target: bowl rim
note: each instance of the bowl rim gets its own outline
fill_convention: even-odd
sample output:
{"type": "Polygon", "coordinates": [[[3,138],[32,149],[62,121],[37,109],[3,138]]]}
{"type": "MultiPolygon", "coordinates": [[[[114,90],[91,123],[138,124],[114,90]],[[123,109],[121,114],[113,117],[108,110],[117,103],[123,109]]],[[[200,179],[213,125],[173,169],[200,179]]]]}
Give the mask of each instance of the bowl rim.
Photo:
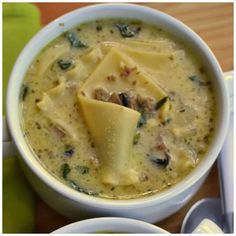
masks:
{"type": "MultiPolygon", "coordinates": [[[[105,231],[119,231],[115,228],[119,227],[123,228],[124,227],[129,227],[131,228],[130,232],[126,232],[129,233],[140,233],[138,232],[132,232],[136,230],[135,229],[131,229],[137,227],[147,231],[147,232],[144,233],[160,233],[169,234],[169,232],[160,227],[140,220],[122,217],[99,217],[95,218],[92,218],[79,221],[66,225],[52,232],[52,234],[65,233],[97,233],[88,229],[92,226],[92,228],[104,226],[105,227],[112,228],[114,229],[102,229],[105,231]]],[[[121,230],[120,228],[120,231],[121,231],[127,231],[123,229],[121,230]]],[[[97,230],[101,232],[101,229],[97,230]]]]}
{"type": "MultiPolygon", "coordinates": [[[[7,119],[10,132],[17,147],[24,161],[34,174],[47,185],[63,196],[73,201],[82,203],[91,206],[104,209],[130,209],[138,207],[145,207],[161,203],[175,197],[193,186],[198,180],[206,174],[213,164],[217,157],[223,144],[226,135],[229,119],[229,105],[225,83],[223,80],[223,76],[222,71],[214,55],[204,41],[194,32],[187,26],[180,21],[160,11],[145,6],[123,3],[104,3],[102,4],[96,4],[76,9],[59,17],[44,27],[33,37],[20,54],[15,64],[10,77],[7,90],[7,119]],[[17,99],[14,90],[14,85],[21,62],[27,52],[32,49],[32,45],[44,34],[55,27],[60,21],[65,21],[65,19],[74,14],[81,14],[90,13],[94,11],[103,9],[109,11],[121,8],[127,11],[136,11],[142,14],[150,14],[155,17],[166,21],[169,25],[173,25],[184,30],[185,34],[192,39],[195,44],[201,48],[203,54],[207,56],[214,69],[215,74],[217,74],[217,82],[221,91],[223,115],[220,124],[218,135],[215,139],[213,151],[211,149],[208,157],[201,161],[197,167],[185,178],[170,188],[150,196],[135,199],[123,200],[115,200],[96,197],[91,196],[78,192],[67,186],[58,180],[46,170],[34,156],[30,149],[30,148],[26,141],[17,130],[19,130],[23,133],[19,123],[19,106],[14,110],[11,105],[17,99]],[[14,117],[18,118],[17,123],[14,117]],[[29,154],[32,158],[27,158],[29,154]]],[[[23,78],[20,83],[23,84],[23,78]]]]}

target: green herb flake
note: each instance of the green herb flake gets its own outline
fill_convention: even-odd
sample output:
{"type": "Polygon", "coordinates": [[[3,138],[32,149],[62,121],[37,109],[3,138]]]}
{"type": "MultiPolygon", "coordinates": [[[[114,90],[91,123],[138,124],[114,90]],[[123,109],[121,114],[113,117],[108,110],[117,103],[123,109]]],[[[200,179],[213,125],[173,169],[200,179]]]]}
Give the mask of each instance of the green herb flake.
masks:
{"type": "Polygon", "coordinates": [[[70,186],[75,190],[79,192],[87,194],[91,196],[96,196],[100,195],[98,193],[91,190],[88,190],[77,185],[74,181],[70,180],[68,181],[70,186]]]}
{"type": "Polygon", "coordinates": [[[97,33],[98,32],[103,30],[103,27],[101,25],[97,25],[96,28],[97,33]]]}
{"type": "Polygon", "coordinates": [[[29,89],[27,85],[23,84],[22,88],[21,89],[21,100],[24,101],[25,101],[26,96],[28,95],[29,89]]]}
{"type": "Polygon", "coordinates": [[[66,37],[70,43],[72,47],[79,48],[87,48],[88,46],[87,44],[78,39],[74,32],[73,32],[70,31],[66,33],[66,37]]]}
{"type": "Polygon", "coordinates": [[[134,136],[133,140],[133,144],[136,145],[138,142],[140,138],[141,134],[140,133],[136,133],[134,136]]]}
{"type": "Polygon", "coordinates": [[[124,24],[115,24],[115,25],[119,30],[122,37],[127,38],[134,37],[138,32],[135,31],[130,29],[128,25],[124,24]]]}
{"type": "Polygon", "coordinates": [[[72,157],[74,153],[74,147],[71,145],[66,144],[64,147],[63,155],[66,157],[72,157]]]}
{"type": "Polygon", "coordinates": [[[68,174],[69,174],[71,170],[68,164],[66,163],[64,163],[61,167],[62,176],[66,181],[68,174]]]}
{"type": "Polygon", "coordinates": [[[68,70],[71,66],[72,68],[73,62],[70,60],[66,60],[60,59],[62,60],[57,61],[59,67],[63,70],[68,70]]]}
{"type": "Polygon", "coordinates": [[[205,143],[209,143],[209,141],[210,135],[205,135],[203,139],[203,140],[205,143]]]}
{"type": "Polygon", "coordinates": [[[211,84],[211,82],[209,81],[204,81],[200,79],[197,75],[191,75],[193,76],[189,76],[188,79],[196,83],[200,86],[206,86],[211,84]]]}
{"type": "Polygon", "coordinates": [[[144,125],[146,124],[146,120],[144,116],[145,115],[141,115],[141,116],[138,122],[137,127],[140,128],[144,125]]]}
{"type": "Polygon", "coordinates": [[[89,167],[85,166],[78,166],[76,167],[80,174],[85,175],[83,174],[88,174],[89,172],[89,167]]]}
{"type": "Polygon", "coordinates": [[[169,97],[167,96],[163,98],[157,102],[155,106],[155,110],[159,110],[167,101],[169,97]]]}

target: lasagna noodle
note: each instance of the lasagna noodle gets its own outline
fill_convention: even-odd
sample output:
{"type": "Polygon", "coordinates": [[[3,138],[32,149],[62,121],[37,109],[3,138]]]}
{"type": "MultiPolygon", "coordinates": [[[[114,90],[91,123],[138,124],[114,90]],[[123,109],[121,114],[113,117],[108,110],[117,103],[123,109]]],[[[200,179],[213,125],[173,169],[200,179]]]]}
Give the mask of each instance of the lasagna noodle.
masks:
{"type": "MultiPolygon", "coordinates": [[[[155,80],[153,80],[149,74],[145,72],[142,67],[138,65],[129,57],[125,53],[121,52],[114,48],[112,48],[107,54],[91,75],[86,81],[81,88],[79,92],[92,99],[93,97],[94,89],[100,88],[104,88],[109,92],[118,92],[116,93],[125,92],[131,90],[135,90],[137,94],[143,94],[141,95],[152,97],[158,101],[163,98],[167,96],[166,92],[161,88],[155,80]],[[128,78],[119,78],[122,70],[122,65],[131,68],[137,68],[128,78]],[[112,74],[118,79],[114,82],[107,81],[107,77],[112,74]],[[135,81],[135,87],[134,83],[135,81]]],[[[165,120],[170,107],[170,102],[166,102],[160,110],[159,115],[165,120]]],[[[147,57],[147,61],[151,59],[147,57]]]]}
{"type": "Polygon", "coordinates": [[[102,182],[114,185],[126,185],[133,184],[139,181],[138,177],[131,164],[133,139],[140,114],[136,111],[120,106],[116,104],[108,103],[87,98],[81,95],[78,95],[80,105],[84,118],[92,136],[98,154],[100,165],[100,170],[102,182]]]}
{"type": "Polygon", "coordinates": [[[97,46],[93,47],[87,54],[83,55],[80,59],[84,65],[91,73],[104,58],[110,50],[115,48],[124,55],[125,54],[130,57],[133,61],[144,69],[152,73],[155,71],[155,74],[165,74],[171,69],[169,68],[175,69],[176,58],[184,52],[179,50],[174,50],[174,45],[169,42],[161,41],[141,41],[136,40],[134,41],[127,39],[122,41],[122,43],[114,42],[109,41],[103,42],[97,46]],[[138,48],[142,48],[141,50],[138,48]]]}
{"type": "MultiPolygon", "coordinates": [[[[138,182],[138,177],[131,165],[132,159],[132,149],[133,139],[139,118],[140,118],[140,113],[134,110],[112,103],[100,101],[93,99],[93,95],[94,89],[102,87],[109,92],[124,92],[133,88],[132,82],[135,80],[136,84],[135,88],[137,93],[147,95],[159,100],[166,96],[165,92],[155,83],[149,78],[147,74],[139,69],[138,65],[133,62],[129,57],[115,49],[111,49],[80,89],[78,94],[78,98],[81,110],[88,128],[90,132],[96,148],[101,165],[100,168],[102,178],[102,182],[114,185],[126,185],[138,182]],[[112,73],[118,78],[122,69],[122,65],[133,68],[136,67],[137,71],[128,78],[120,78],[116,81],[112,82],[107,81],[107,76],[112,73]]],[[[164,104],[161,110],[162,113],[168,111],[168,104],[164,104]]]]}
{"type": "Polygon", "coordinates": [[[71,138],[75,141],[78,139],[78,136],[75,128],[76,124],[71,125],[68,121],[68,114],[64,112],[62,112],[63,107],[67,104],[63,102],[67,96],[65,93],[66,93],[66,88],[64,80],[61,77],[59,85],[43,93],[43,96],[41,101],[37,103],[37,105],[45,116],[50,120],[53,124],[69,134],[71,138]]]}
{"type": "MultiPolygon", "coordinates": [[[[102,43],[100,47],[106,52],[110,50],[111,48],[115,48],[121,52],[125,53],[128,56],[136,63],[144,69],[151,72],[151,74],[154,70],[155,72],[159,71],[162,72],[169,71],[172,67],[172,70],[175,66],[176,61],[176,57],[178,57],[178,55],[184,53],[180,50],[174,50],[170,51],[170,49],[163,49],[163,51],[161,51],[159,47],[156,48],[152,48],[154,47],[153,43],[148,44],[148,42],[142,42],[136,41],[131,43],[131,41],[127,44],[129,45],[122,44],[115,42],[106,42],[102,43]],[[159,48],[160,52],[156,52],[158,48],[159,48]],[[138,49],[138,48],[142,48],[143,49],[138,49]],[[136,46],[137,48],[134,47],[136,46]]],[[[165,43],[162,47],[167,48],[166,44],[165,43]]],[[[163,43],[161,41],[160,43],[160,48],[163,43]]]]}

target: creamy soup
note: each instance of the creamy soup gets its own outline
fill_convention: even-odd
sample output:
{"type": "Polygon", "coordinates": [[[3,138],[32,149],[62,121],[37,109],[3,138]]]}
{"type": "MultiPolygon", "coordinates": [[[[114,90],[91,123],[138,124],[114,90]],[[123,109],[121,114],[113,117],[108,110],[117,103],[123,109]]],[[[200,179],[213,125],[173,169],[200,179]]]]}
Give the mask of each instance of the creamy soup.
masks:
{"type": "Polygon", "coordinates": [[[44,167],[56,178],[77,191],[87,194],[110,199],[129,199],[142,197],[163,191],[180,181],[194,169],[204,156],[211,141],[214,128],[215,108],[213,91],[210,79],[205,71],[203,66],[185,46],[159,28],[138,21],[112,19],[90,22],[79,26],[67,32],[56,39],[43,49],[32,64],[27,72],[21,94],[22,124],[25,136],[35,156],[44,167]]]}

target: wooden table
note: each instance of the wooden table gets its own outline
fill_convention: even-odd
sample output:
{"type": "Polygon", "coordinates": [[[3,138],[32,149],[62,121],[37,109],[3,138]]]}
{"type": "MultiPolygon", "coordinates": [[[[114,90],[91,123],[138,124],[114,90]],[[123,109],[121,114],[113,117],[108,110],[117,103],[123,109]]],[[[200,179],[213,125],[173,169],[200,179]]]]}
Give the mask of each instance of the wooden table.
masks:
{"type": "MultiPolygon", "coordinates": [[[[215,54],[224,71],[233,70],[233,3],[144,3],[141,4],[143,5],[157,9],[175,17],[183,22],[191,28],[202,37],[215,54]]],[[[176,233],[180,232],[180,228],[185,215],[191,206],[197,201],[206,197],[219,197],[219,184],[216,163],[212,169],[207,179],[201,188],[185,207],[184,207],[175,214],[164,220],[156,224],[172,233],[176,233]]],[[[42,200],[38,199],[37,204],[37,217],[36,221],[37,227],[37,232],[42,233],[48,233],[71,222],[71,221],[58,214],[43,202],[42,200]]],[[[42,24],[45,25],[59,16],[74,9],[89,5],[92,3],[35,3],[40,9],[42,17],[42,24]]]]}

